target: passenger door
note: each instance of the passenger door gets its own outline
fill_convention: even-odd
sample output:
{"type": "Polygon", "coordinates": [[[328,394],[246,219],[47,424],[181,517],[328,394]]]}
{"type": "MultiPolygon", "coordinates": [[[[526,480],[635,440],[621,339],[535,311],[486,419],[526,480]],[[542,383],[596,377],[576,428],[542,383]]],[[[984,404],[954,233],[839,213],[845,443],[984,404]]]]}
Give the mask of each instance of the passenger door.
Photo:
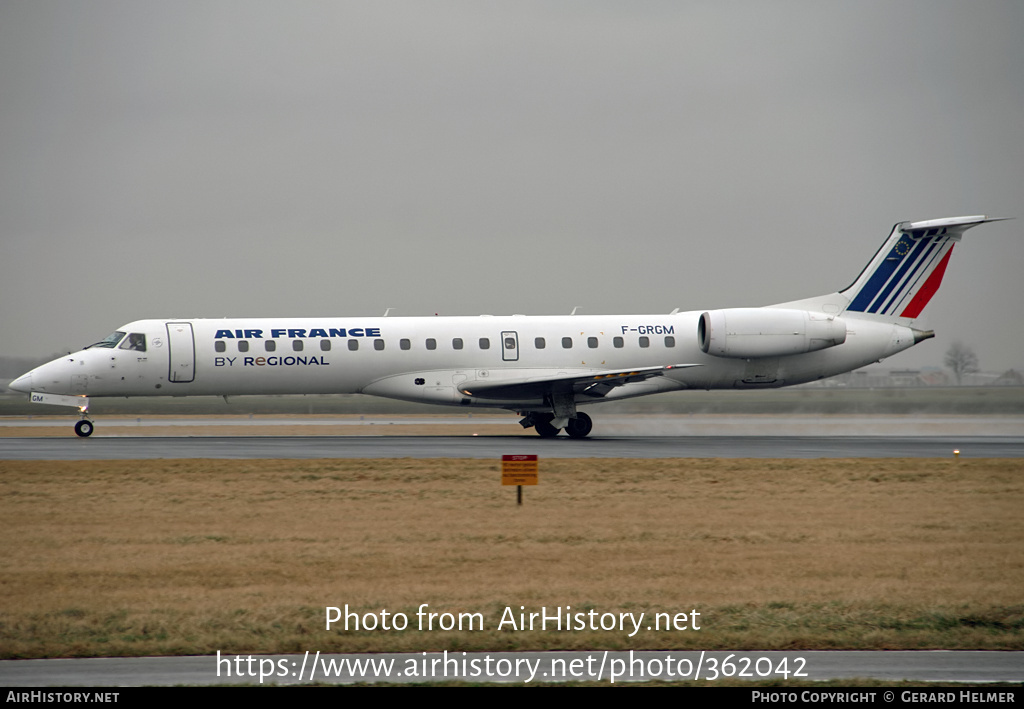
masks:
{"type": "Polygon", "coordinates": [[[191,323],[183,322],[170,322],[166,324],[168,336],[169,360],[169,382],[182,383],[192,382],[194,378],[195,349],[193,329],[191,323]]]}

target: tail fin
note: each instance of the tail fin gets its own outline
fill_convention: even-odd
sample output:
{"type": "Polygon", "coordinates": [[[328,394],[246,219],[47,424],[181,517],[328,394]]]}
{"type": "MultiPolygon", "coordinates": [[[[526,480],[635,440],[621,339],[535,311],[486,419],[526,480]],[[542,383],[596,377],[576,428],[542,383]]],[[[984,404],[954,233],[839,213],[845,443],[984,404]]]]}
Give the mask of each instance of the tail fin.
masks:
{"type": "Polygon", "coordinates": [[[954,245],[966,230],[983,223],[1002,220],[979,215],[915,222],[897,223],[889,237],[853,284],[840,293],[850,301],[846,311],[870,313],[912,319],[917,318],[939,287],[954,245]]]}

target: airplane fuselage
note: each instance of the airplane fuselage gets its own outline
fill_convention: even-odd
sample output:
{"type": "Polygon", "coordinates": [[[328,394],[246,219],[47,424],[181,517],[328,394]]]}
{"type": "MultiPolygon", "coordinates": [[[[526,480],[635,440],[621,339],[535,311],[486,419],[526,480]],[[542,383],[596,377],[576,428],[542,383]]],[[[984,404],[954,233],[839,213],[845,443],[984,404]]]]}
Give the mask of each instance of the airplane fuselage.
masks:
{"type": "Polygon", "coordinates": [[[661,376],[620,386],[586,404],[671,390],[776,387],[807,382],[845,372],[891,355],[915,343],[911,328],[888,322],[846,317],[847,341],[835,348],[786,356],[750,358],[722,358],[703,353],[698,342],[699,311],[670,314],[606,316],[411,317],[140,320],[121,326],[122,341],[111,347],[93,346],[33,370],[23,385],[36,392],[95,397],[285,394],[365,394],[440,404],[485,406],[523,410],[544,405],[544,399],[474,397],[472,383],[603,372],[610,370],[686,364],[661,376]]]}

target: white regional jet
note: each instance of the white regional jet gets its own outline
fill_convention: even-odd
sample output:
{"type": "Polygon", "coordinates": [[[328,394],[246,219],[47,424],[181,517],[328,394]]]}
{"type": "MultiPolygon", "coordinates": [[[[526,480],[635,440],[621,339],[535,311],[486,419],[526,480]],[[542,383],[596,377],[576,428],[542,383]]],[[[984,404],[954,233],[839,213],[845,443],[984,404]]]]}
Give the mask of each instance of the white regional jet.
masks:
{"type": "Polygon", "coordinates": [[[88,397],[359,393],[425,403],[502,408],[518,412],[523,428],[532,426],[541,437],[554,437],[563,429],[574,439],[589,435],[593,422],[580,406],[663,392],[687,389],[772,388],[818,380],[874,363],[935,335],[912,326],[939,286],[954,246],[968,228],[997,219],[969,216],[898,224],[853,284],[841,291],[809,299],[763,307],[641,315],[569,316],[385,317],[230,319],[158,319],[130,322],[93,345],[39,367],[10,383],[13,390],[29,393],[33,402],[78,406],[81,416],[74,429],[83,438],[94,431],[88,416],[88,397]]]}

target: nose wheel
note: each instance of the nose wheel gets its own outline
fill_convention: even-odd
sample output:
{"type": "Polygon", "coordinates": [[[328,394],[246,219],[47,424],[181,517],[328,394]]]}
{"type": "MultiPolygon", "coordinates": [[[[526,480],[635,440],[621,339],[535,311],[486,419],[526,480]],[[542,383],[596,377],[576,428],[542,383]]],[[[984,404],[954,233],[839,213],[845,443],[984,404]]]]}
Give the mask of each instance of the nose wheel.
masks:
{"type": "Polygon", "coordinates": [[[80,437],[88,437],[93,433],[94,427],[93,423],[85,418],[75,424],[74,429],[76,434],[80,437]]]}

